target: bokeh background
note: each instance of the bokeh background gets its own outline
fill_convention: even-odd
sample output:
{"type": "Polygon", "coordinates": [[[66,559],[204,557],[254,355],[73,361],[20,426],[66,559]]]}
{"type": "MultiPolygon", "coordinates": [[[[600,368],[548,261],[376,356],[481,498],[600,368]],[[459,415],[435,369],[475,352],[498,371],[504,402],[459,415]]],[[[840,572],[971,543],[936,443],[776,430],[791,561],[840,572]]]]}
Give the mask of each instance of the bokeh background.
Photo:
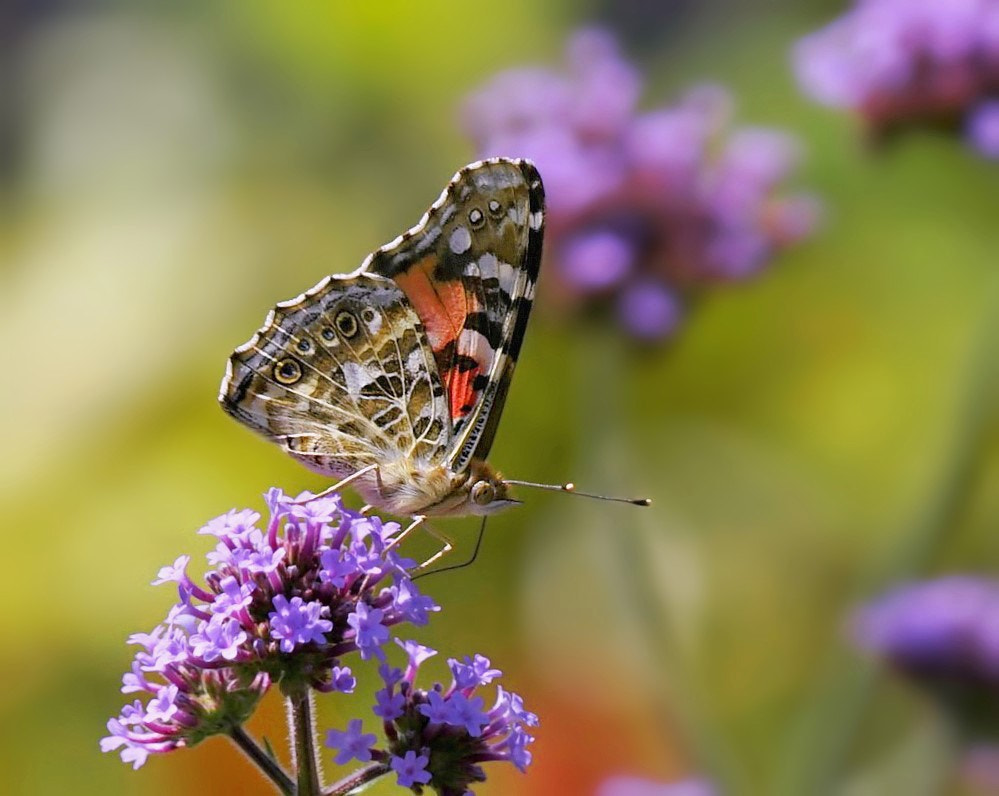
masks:
{"type": "MultiPolygon", "coordinates": [[[[0,436],[0,502],[4,526],[0,716],[4,790],[10,793],[268,793],[263,781],[221,739],[151,761],[137,773],[97,749],[107,719],[121,708],[120,676],[132,657],[124,638],[159,622],[174,594],[148,585],[160,566],[187,552],[199,561],[211,544],[195,530],[232,506],[261,508],[265,488],[318,489],[325,484],[220,413],[214,399],[228,352],[256,330],[268,308],[333,272],[353,270],[366,253],[414,223],[451,174],[475,154],[456,121],[461,98],[504,67],[558,63],[566,37],[581,25],[606,25],[647,75],[644,103],[659,103],[708,78],[733,90],[740,120],[783,127],[799,135],[807,152],[799,177],[826,205],[822,230],[747,285],[708,296],[669,345],[638,349],[613,324],[580,324],[537,310],[491,461],[509,475],[654,497],[647,511],[540,493],[492,522],[476,566],[423,582],[445,609],[416,637],[450,654],[487,653],[541,719],[529,774],[493,770],[482,794],[589,794],[611,775],[632,774],[663,782],[704,775],[736,794],[956,793],[947,727],[929,703],[852,650],[843,629],[852,606],[902,579],[952,571],[993,572],[999,560],[999,449],[995,405],[999,169],[943,135],[916,133],[877,154],[864,146],[850,117],[811,104],[796,88],[787,53],[794,40],[843,10],[834,0],[443,3],[79,3],[20,0],[0,11],[0,436]]],[[[362,676],[357,695],[321,700],[321,723],[337,727],[368,710],[375,678],[362,676]]],[[[282,707],[267,700],[252,729],[283,746],[282,707]]],[[[477,526],[468,519],[440,524],[467,555],[477,526]]],[[[370,793],[398,792],[385,782],[370,793]]]]}

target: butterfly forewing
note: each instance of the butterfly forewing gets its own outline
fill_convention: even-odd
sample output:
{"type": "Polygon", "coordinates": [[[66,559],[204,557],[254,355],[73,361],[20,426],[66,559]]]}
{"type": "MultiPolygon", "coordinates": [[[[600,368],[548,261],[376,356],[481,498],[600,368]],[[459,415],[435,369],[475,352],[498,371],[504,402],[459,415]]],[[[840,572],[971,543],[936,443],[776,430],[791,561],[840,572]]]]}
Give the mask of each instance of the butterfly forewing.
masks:
{"type": "Polygon", "coordinates": [[[439,200],[433,205],[419,225],[368,257],[364,269],[391,278],[401,287],[424,324],[448,398],[455,438],[447,460],[455,471],[465,468],[472,458],[485,459],[491,446],[527,324],[541,259],[544,206],[543,186],[535,167],[526,161],[499,159],[473,164],[457,173],[439,200]]]}

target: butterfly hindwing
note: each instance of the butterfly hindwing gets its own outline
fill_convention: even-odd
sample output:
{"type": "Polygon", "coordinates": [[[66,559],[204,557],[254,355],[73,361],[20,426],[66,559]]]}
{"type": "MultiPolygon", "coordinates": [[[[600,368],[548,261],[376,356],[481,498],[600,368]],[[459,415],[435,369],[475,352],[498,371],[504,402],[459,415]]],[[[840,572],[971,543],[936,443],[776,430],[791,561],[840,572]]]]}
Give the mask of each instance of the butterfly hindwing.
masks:
{"type": "Polygon", "coordinates": [[[541,259],[545,199],[539,174],[531,163],[521,160],[495,159],[472,164],[459,171],[419,225],[370,255],[361,270],[392,279],[401,288],[425,327],[448,402],[454,437],[446,460],[455,472],[464,469],[473,458],[484,459],[491,446],[527,325],[541,259]]]}
{"type": "Polygon", "coordinates": [[[394,452],[428,466],[442,463],[452,435],[447,400],[421,323],[400,288],[391,280],[373,275],[361,274],[345,277],[328,277],[300,297],[277,305],[251,340],[233,352],[219,398],[225,411],[274,441],[309,468],[337,479],[371,464],[380,464],[394,452]]]}

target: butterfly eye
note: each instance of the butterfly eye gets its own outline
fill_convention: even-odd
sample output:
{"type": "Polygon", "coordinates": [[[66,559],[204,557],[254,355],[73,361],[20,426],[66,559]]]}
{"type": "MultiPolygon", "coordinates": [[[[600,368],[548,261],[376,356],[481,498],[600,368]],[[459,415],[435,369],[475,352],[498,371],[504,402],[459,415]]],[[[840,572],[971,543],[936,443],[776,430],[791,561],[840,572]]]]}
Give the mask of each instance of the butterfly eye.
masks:
{"type": "Polygon", "coordinates": [[[489,213],[495,217],[500,217],[503,213],[503,207],[501,203],[494,199],[489,201],[488,205],[489,213]]]}
{"type": "Polygon", "coordinates": [[[294,359],[284,359],[277,362],[274,368],[273,374],[275,379],[281,384],[290,385],[299,381],[302,376],[302,371],[300,366],[294,359]]]}
{"type": "Polygon", "coordinates": [[[335,318],[336,325],[340,332],[347,338],[352,338],[358,333],[358,322],[354,314],[348,311],[341,311],[335,318]]]}
{"type": "Polygon", "coordinates": [[[473,229],[478,229],[482,227],[485,221],[484,215],[479,208],[473,208],[468,215],[469,222],[473,229]]]}
{"type": "Polygon", "coordinates": [[[493,501],[495,497],[495,487],[489,481],[481,480],[475,483],[471,490],[471,500],[478,505],[487,505],[493,501]]]}
{"type": "Polygon", "coordinates": [[[298,341],[296,346],[298,351],[304,354],[308,354],[312,353],[314,348],[313,344],[311,340],[307,338],[303,338],[298,341]]]}

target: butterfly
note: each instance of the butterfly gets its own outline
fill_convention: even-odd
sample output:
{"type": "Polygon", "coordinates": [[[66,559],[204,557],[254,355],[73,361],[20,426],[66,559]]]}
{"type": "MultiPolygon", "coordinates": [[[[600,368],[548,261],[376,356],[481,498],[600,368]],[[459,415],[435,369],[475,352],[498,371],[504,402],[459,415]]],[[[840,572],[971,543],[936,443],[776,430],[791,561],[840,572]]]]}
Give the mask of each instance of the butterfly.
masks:
{"type": "Polygon", "coordinates": [[[368,504],[403,517],[487,515],[515,503],[507,482],[487,463],[527,326],[541,262],[545,215],[543,183],[536,167],[528,160],[496,158],[473,163],[459,170],[417,225],[368,256],[354,273],[330,275],[296,298],[277,304],[251,339],[231,353],[218,398],[225,412],[278,445],[313,471],[352,485],[368,504]]]}

